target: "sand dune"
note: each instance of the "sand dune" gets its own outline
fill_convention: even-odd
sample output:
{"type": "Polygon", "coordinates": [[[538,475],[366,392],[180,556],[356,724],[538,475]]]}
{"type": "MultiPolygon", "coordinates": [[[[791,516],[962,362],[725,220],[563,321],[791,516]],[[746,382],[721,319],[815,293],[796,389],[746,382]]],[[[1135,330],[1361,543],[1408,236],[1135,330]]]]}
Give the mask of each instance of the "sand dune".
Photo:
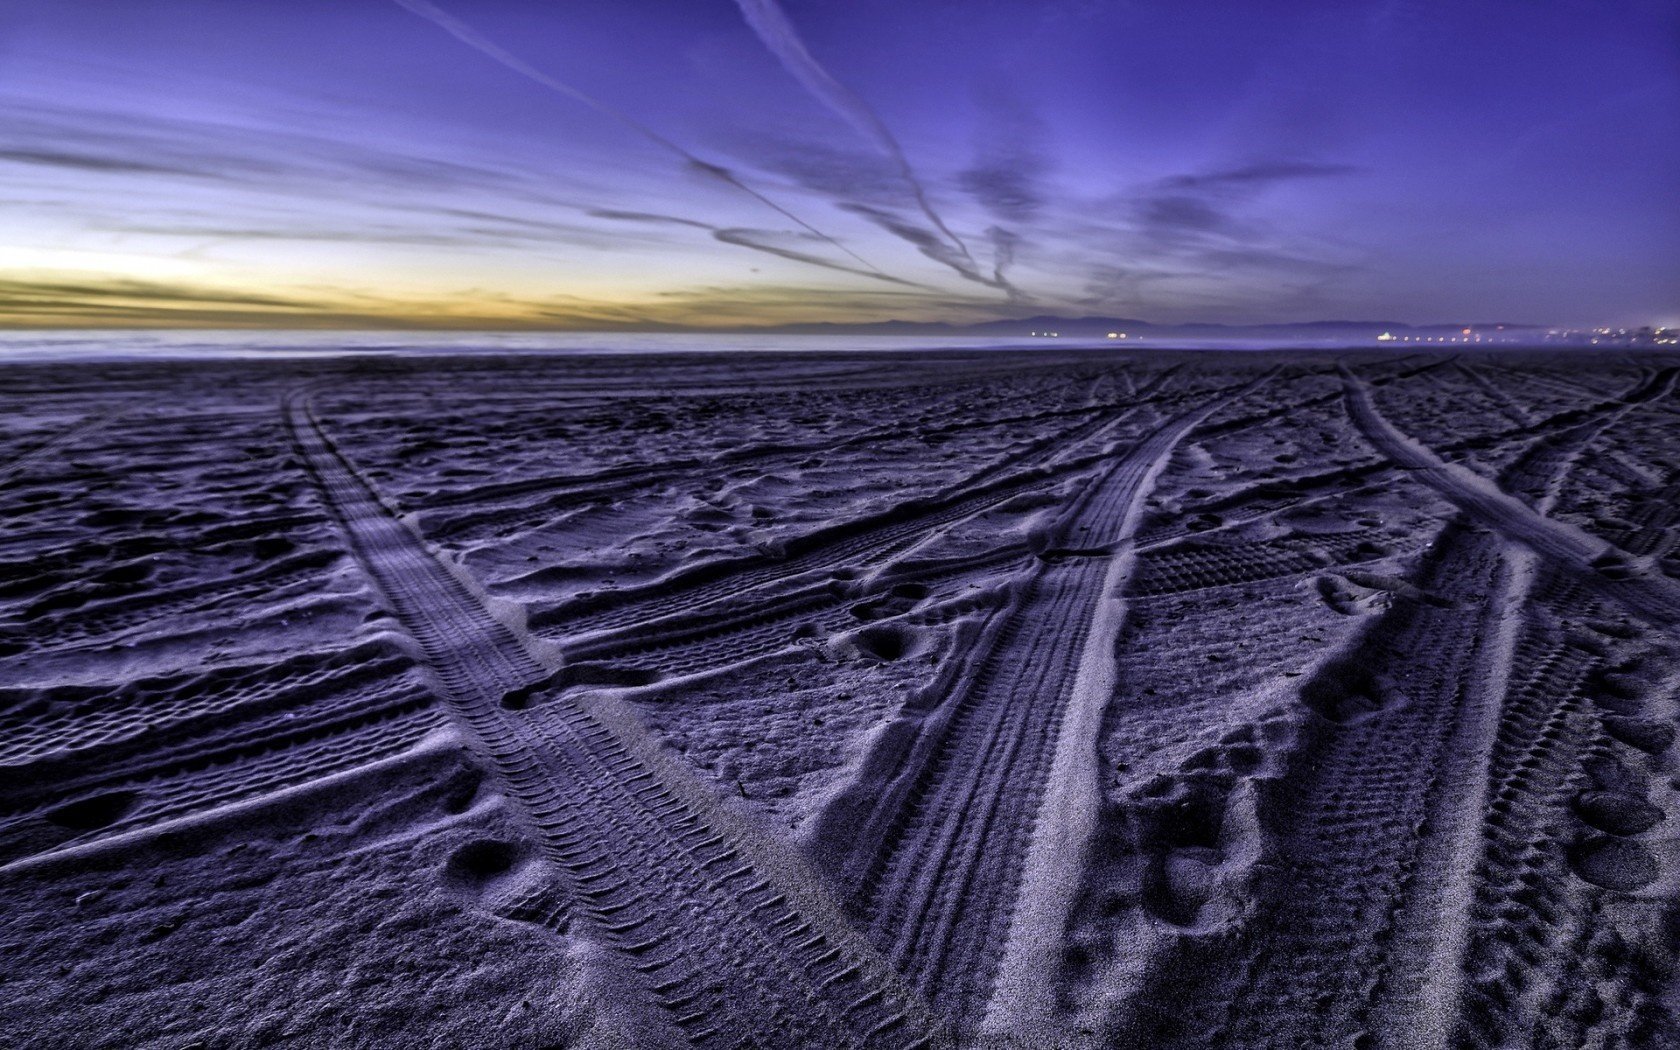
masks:
{"type": "Polygon", "coordinates": [[[1680,418],[1672,360],[1548,355],[1389,356],[951,352],[927,354],[485,357],[5,367],[0,484],[0,1046],[416,1046],[1655,1047],[1680,1044],[1677,698],[1680,694],[1680,418]]]}

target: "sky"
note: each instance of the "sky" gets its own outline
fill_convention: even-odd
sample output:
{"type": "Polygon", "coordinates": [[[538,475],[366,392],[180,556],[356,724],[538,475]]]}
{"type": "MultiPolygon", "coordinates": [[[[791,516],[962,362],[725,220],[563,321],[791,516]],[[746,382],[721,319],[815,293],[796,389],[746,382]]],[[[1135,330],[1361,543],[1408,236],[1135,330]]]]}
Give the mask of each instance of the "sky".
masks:
{"type": "Polygon", "coordinates": [[[1668,0],[1108,0],[0,0],[0,326],[402,327],[575,329],[1103,315],[1167,322],[1271,323],[1334,319],[1570,325],[1680,323],[1680,5],[1668,0]]]}

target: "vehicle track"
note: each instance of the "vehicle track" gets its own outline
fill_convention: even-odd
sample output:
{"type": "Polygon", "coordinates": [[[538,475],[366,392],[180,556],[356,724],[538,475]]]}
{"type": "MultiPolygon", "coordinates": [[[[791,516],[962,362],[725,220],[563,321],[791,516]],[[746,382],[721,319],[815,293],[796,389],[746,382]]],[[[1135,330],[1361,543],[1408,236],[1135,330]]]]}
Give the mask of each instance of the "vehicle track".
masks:
{"type": "Polygon", "coordinates": [[[1062,477],[1076,475],[1104,461],[1104,451],[1077,451],[1111,434],[1140,411],[1159,411],[1176,402],[1216,396],[1223,391],[1178,392],[1158,400],[1149,400],[1176,372],[1168,370],[1146,385],[1138,403],[1113,406],[1126,412],[1077,410],[1089,417],[1067,429],[1059,439],[1007,452],[972,475],[929,496],[916,498],[778,542],[776,550],[706,563],[646,584],[584,595],[532,611],[528,622],[535,632],[580,635],[624,627],[721,599],[735,600],[743,589],[776,583],[809,572],[849,567],[850,562],[868,561],[876,564],[911,550],[931,531],[972,517],[1018,494],[1062,477]]]}
{"type": "MultiPolygon", "coordinates": [[[[1620,666],[1600,640],[1571,623],[1582,616],[1604,616],[1612,611],[1568,574],[1544,565],[1519,641],[1519,672],[1492,745],[1480,840],[1466,857],[1474,863],[1474,877],[1464,879],[1468,912],[1480,918],[1461,950],[1463,1008],[1451,1035],[1462,1045],[1485,1047],[1550,1043],[1581,1046],[1664,1045],[1680,1032],[1660,993],[1664,977],[1638,942],[1663,926],[1660,912],[1672,898],[1656,884],[1650,897],[1637,893],[1639,879],[1598,890],[1585,902],[1567,889],[1593,873],[1578,866],[1582,850],[1608,847],[1646,861],[1673,886],[1672,865],[1657,863],[1642,839],[1657,830],[1666,811],[1648,797],[1674,796],[1640,767],[1644,755],[1607,732],[1607,724],[1642,713],[1641,690],[1617,683],[1620,666]]],[[[1670,535],[1672,513],[1640,520],[1618,542],[1638,554],[1670,535]]],[[[1544,513],[1557,495],[1555,487],[1534,501],[1544,513]]],[[[1626,408],[1597,426],[1594,437],[1627,413],[1626,408]]]]}
{"type": "MultiPolygon", "coordinates": [[[[792,578],[862,563],[877,565],[916,546],[930,532],[974,517],[1021,493],[1089,468],[1102,454],[1093,452],[1033,463],[984,484],[977,492],[967,479],[932,497],[914,500],[794,538],[776,553],[748,555],[698,567],[648,585],[597,594],[532,612],[530,622],[533,630],[579,635],[623,628],[633,631],[643,622],[719,601],[737,601],[744,590],[779,585],[792,578]]],[[[1069,440],[1084,443],[1123,424],[1130,416],[1098,418],[1070,429],[1069,440]]]]}
{"type": "Polygon", "coordinates": [[[0,487],[5,485],[34,462],[70,445],[83,436],[107,425],[117,418],[117,413],[97,412],[86,415],[73,424],[0,465],[0,487]]]}
{"type": "Polygon", "coordinates": [[[6,791],[4,816],[0,816],[0,867],[40,859],[69,846],[139,830],[156,829],[177,818],[203,814],[224,805],[313,781],[336,772],[386,758],[411,747],[441,723],[430,691],[412,684],[371,692],[352,707],[340,707],[294,725],[282,722],[257,727],[219,739],[182,746],[60,782],[36,783],[51,770],[7,770],[8,788],[21,781],[33,788],[6,791]]]}
{"type": "Polygon", "coordinates": [[[1111,661],[1117,612],[1110,597],[1130,562],[1126,553],[1141,513],[1141,500],[1181,439],[1213,413],[1256,383],[1210,397],[1160,425],[1091,482],[1047,541],[1038,570],[1022,585],[1018,599],[982,627],[968,668],[948,694],[931,691],[884,732],[851,785],[820,815],[809,850],[825,864],[876,943],[961,1034],[973,1031],[991,993],[993,972],[1010,931],[1019,880],[1026,865],[1041,805],[1075,809],[1088,795],[1071,754],[1095,746],[1086,736],[1093,685],[1085,680],[1111,661]],[[1052,763],[1064,768],[1065,779],[1045,794],[1052,763]],[[1070,707],[1072,735],[1061,734],[1070,707]]]}
{"type": "Polygon", "coordinates": [[[523,632],[495,618],[466,581],[432,555],[338,451],[300,396],[284,406],[299,449],[345,529],[355,553],[421,649],[460,728],[528,818],[554,870],[590,931],[636,973],[676,1030],[697,1046],[928,1046],[924,1010],[801,875],[802,865],[757,837],[683,773],[621,711],[556,695],[529,711],[517,710],[554,672],[523,632]]]}
{"type": "MultiPolygon", "coordinates": [[[[1490,481],[1457,464],[1449,464],[1393,426],[1376,407],[1364,382],[1344,370],[1344,390],[1349,413],[1367,439],[1398,465],[1409,470],[1472,517],[1529,548],[1605,596],[1655,624],[1670,626],[1680,623],[1680,581],[1631,568],[1614,579],[1603,572],[1624,566],[1626,555],[1607,542],[1564,522],[1546,517],[1490,481]]],[[[1644,383],[1625,400],[1640,404],[1665,395],[1674,385],[1677,370],[1669,369],[1659,381],[1644,383]]]]}
{"type": "MultiPolygon", "coordinates": [[[[711,456],[614,467],[576,475],[549,475],[442,490],[427,494],[415,509],[425,534],[433,540],[460,542],[506,526],[542,521],[550,511],[583,503],[604,503],[630,497],[653,486],[678,482],[685,478],[705,478],[755,463],[763,470],[775,470],[779,461],[796,462],[915,437],[943,436],[1097,412],[1102,406],[1092,397],[1084,405],[978,419],[928,421],[908,426],[901,424],[814,442],[770,442],[741,447],[711,456]],[[501,501],[535,497],[511,504],[501,501]]],[[[1017,401],[1034,395],[1019,395],[1017,401]]]]}
{"type": "MultiPolygon", "coordinates": [[[[1510,548],[1499,533],[1476,528],[1467,514],[1449,525],[1426,557],[1415,585],[1446,602],[1397,604],[1372,622],[1353,649],[1327,662],[1303,687],[1301,696],[1311,712],[1279,778],[1263,787],[1260,822],[1269,864],[1256,896],[1260,907],[1238,937],[1183,942],[1137,998],[1144,1028],[1159,1045],[1269,1047],[1330,1046],[1450,1046],[1466,995],[1460,974],[1478,929],[1471,915],[1484,836],[1499,828],[1510,797],[1501,779],[1511,760],[1499,758],[1512,718],[1527,732],[1536,689],[1547,704],[1569,697],[1584,668],[1580,653],[1563,647],[1554,659],[1536,661],[1523,632],[1534,583],[1546,563],[1529,547],[1510,548]],[[1180,984],[1189,973],[1198,975],[1193,993],[1180,984]]],[[[1505,489],[1539,494],[1528,513],[1542,513],[1578,454],[1642,398],[1643,386],[1591,421],[1537,439],[1499,479],[1505,489]]]]}
{"type": "MultiPolygon", "coordinates": [[[[1111,406],[1089,403],[1036,412],[922,425],[884,427],[835,439],[792,444],[781,441],[733,449],[715,456],[671,460],[655,466],[637,465],[606,468],[586,474],[554,475],[441,490],[428,496],[423,510],[435,512],[454,507],[483,508],[486,503],[537,493],[570,501],[614,495],[699,472],[703,475],[750,463],[760,463],[783,458],[796,459],[913,437],[939,435],[1020,425],[1102,411],[1111,406]]],[[[452,530],[465,526],[468,519],[450,519],[446,526],[452,530]]],[[[488,513],[523,509],[527,508],[499,508],[488,513]]]]}
{"type": "Polygon", "coordinates": [[[1252,583],[1296,575],[1316,569],[1332,570],[1388,557],[1398,553],[1400,546],[1385,539],[1379,529],[1372,528],[1312,537],[1288,537],[1242,544],[1212,543],[1192,539],[1174,541],[1172,545],[1154,548],[1140,563],[1129,592],[1136,597],[1154,597],[1252,583]]]}
{"type": "Polygon", "coordinates": [[[134,680],[114,691],[106,686],[63,686],[48,690],[24,691],[0,690],[10,709],[0,719],[0,790],[16,787],[41,787],[55,776],[76,773],[81,765],[108,771],[126,759],[140,757],[183,741],[194,740],[193,749],[215,746],[210,736],[279,714],[294,728],[299,710],[410,672],[413,661],[378,639],[326,655],[312,652],[269,663],[202,668],[134,680]],[[54,701],[58,717],[45,717],[27,710],[29,696],[54,701]],[[31,767],[32,772],[13,783],[13,768],[31,767]]]}
{"type": "MultiPolygon", "coordinates": [[[[594,637],[616,634],[628,641],[656,632],[655,624],[704,616],[707,605],[726,601],[736,610],[746,594],[762,588],[773,592],[761,600],[774,605],[784,600],[779,589],[805,585],[825,573],[838,570],[849,579],[857,576],[856,564],[871,566],[875,576],[900,559],[907,559],[944,532],[989,511],[1010,498],[1102,465],[1108,453],[1082,450],[1111,437],[1143,411],[1161,407],[1146,401],[1116,416],[1090,418],[1053,439],[1036,442],[1030,452],[1017,451],[934,497],[919,499],[793,539],[777,554],[753,555],[705,565],[652,584],[592,595],[532,612],[529,623],[542,634],[565,633],[590,650],[604,643],[594,637]],[[1006,461],[1010,472],[999,476],[1006,461]]],[[[1170,380],[1171,369],[1144,387],[1144,397],[1154,395],[1170,380]]],[[[1239,388],[1242,384],[1205,393],[1215,399],[1239,388]]],[[[1167,400],[1171,403],[1194,396],[1180,393],[1167,400]]]]}
{"type": "Polygon", "coordinates": [[[1262,907],[1244,936],[1215,946],[1183,945],[1139,998],[1141,1009],[1154,1012],[1158,1045],[1268,1047],[1377,1045],[1370,1013],[1395,981],[1390,947],[1400,928],[1396,920],[1413,892],[1438,784],[1432,773],[1443,765],[1461,713],[1493,703],[1490,676],[1501,672],[1494,639],[1503,611],[1465,600],[1476,593],[1509,596],[1516,581],[1503,568],[1498,538],[1456,525],[1442,535],[1415,586],[1451,598],[1450,609],[1400,604],[1376,620],[1353,655],[1316,674],[1302,691],[1314,713],[1272,799],[1262,798],[1260,820],[1275,867],[1258,892],[1262,907]],[[1171,984],[1188,972],[1201,973],[1194,1001],[1172,992],[1171,984]],[[1478,696],[1460,696],[1463,682],[1478,683],[1478,696]],[[1488,666],[1478,666],[1477,653],[1485,649],[1496,656],[1488,666]]]}
{"type": "MultiPolygon", "coordinates": [[[[1015,491],[1011,489],[974,504],[958,504],[958,513],[933,514],[922,531],[891,530],[884,546],[868,555],[874,569],[854,582],[822,574],[823,564],[801,570],[795,562],[787,575],[736,579],[737,589],[727,593],[729,609],[718,610],[700,594],[695,607],[629,624],[622,628],[586,634],[566,643],[567,659],[628,665],[671,674],[683,674],[706,669],[707,665],[753,658],[793,644],[792,622],[839,631],[868,619],[867,607],[892,587],[870,587],[870,581],[891,570],[894,588],[951,574],[937,566],[921,571],[893,571],[897,561],[908,558],[948,530],[988,511],[1015,491]],[[848,618],[847,606],[858,612],[848,618]]],[[[1067,455],[1071,449],[1109,433],[1130,418],[1130,414],[1111,419],[1096,418],[1081,425],[1062,441],[1042,443],[1045,456],[1067,455]]],[[[959,565],[958,570],[1015,559],[1014,550],[998,550],[959,565]]]]}
{"type": "Polygon", "coordinates": [[[338,556],[324,552],[305,552],[271,564],[236,568],[218,578],[197,580],[173,586],[152,588],[63,609],[48,609],[51,599],[26,607],[18,621],[0,620],[0,638],[26,637],[30,644],[66,649],[82,645],[110,645],[127,632],[167,619],[175,621],[232,607],[239,601],[257,598],[272,600],[293,590],[303,594],[318,589],[318,582],[338,556]]]}

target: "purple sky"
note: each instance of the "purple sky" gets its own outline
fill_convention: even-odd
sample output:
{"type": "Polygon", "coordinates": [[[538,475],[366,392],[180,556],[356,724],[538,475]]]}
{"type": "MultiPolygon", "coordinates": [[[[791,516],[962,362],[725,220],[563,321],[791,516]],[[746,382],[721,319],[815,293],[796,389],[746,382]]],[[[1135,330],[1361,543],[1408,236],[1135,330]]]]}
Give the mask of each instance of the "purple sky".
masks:
{"type": "Polygon", "coordinates": [[[436,0],[79,0],[17,0],[0,8],[0,323],[536,326],[988,318],[1045,312],[1231,322],[1349,319],[1645,324],[1680,320],[1680,4],[1651,2],[1212,2],[1193,0],[436,0]]]}

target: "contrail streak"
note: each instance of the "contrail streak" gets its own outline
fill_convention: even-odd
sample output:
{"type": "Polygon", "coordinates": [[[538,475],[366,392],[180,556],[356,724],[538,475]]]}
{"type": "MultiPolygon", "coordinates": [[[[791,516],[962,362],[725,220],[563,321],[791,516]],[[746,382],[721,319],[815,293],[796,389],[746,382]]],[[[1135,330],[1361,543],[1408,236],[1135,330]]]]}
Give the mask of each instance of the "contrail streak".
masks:
{"type": "Polygon", "coordinates": [[[928,286],[875,271],[868,271],[826,260],[816,256],[766,243],[758,239],[755,231],[745,229],[715,228],[710,232],[716,241],[777,256],[806,264],[853,274],[907,287],[927,289],[928,286]]]}
{"type": "Polygon", "coordinates": [[[944,222],[934,209],[899,143],[875,112],[859,97],[830,74],[811,54],[784,11],[775,0],[736,0],[750,27],[793,77],[821,102],[873,143],[894,162],[900,174],[911,190],[923,214],[960,253],[972,269],[976,264],[966,245],[944,222]]]}
{"type": "Polygon", "coordinates": [[[875,271],[867,271],[806,253],[765,242],[762,238],[762,231],[740,228],[726,228],[696,220],[663,214],[612,209],[591,209],[586,213],[594,217],[620,221],[669,224],[706,230],[719,242],[769,254],[811,265],[865,277],[907,287],[927,289],[928,286],[875,271]]]}
{"type": "Polygon", "coordinates": [[[838,241],[741,180],[729,169],[703,160],[633,117],[581,90],[542,72],[427,0],[392,0],[399,6],[439,26],[462,42],[520,75],[598,112],[680,158],[691,169],[718,180],[751,197],[858,262],[865,269],[882,278],[901,283],[838,241]]]}

